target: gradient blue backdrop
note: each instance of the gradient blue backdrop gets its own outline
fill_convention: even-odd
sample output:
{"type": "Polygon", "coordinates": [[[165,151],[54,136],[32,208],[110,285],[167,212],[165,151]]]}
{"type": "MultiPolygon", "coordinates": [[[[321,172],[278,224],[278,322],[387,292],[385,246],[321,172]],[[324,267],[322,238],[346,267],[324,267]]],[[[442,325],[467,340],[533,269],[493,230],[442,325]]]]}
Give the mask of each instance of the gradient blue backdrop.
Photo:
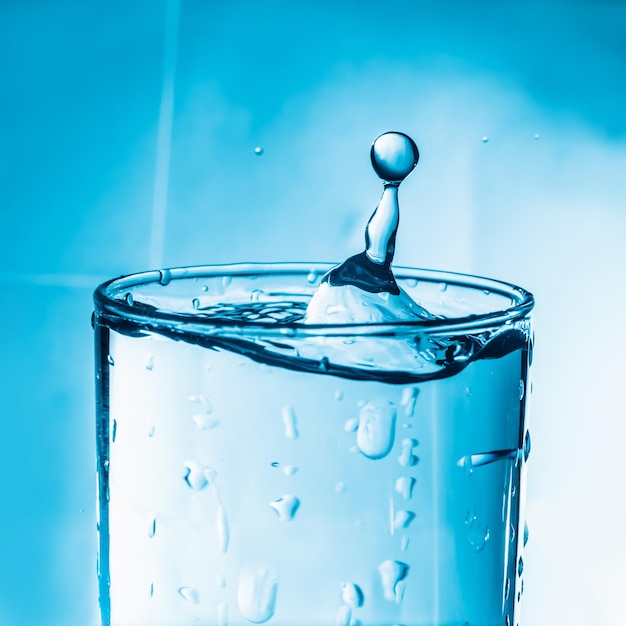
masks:
{"type": "Polygon", "coordinates": [[[624,509],[624,275],[626,260],[626,3],[617,1],[462,1],[227,2],[203,0],[77,1],[0,0],[0,298],[1,357],[0,518],[0,626],[93,626],[96,622],[93,387],[92,379],[91,290],[101,279],[150,267],[255,260],[340,260],[362,248],[363,227],[381,192],[368,161],[369,144],[379,133],[394,129],[410,133],[421,147],[422,163],[401,190],[402,222],[397,244],[397,263],[484,274],[517,282],[537,294],[536,339],[528,508],[530,539],[525,567],[525,625],[622,625],[626,608],[624,509]]]}

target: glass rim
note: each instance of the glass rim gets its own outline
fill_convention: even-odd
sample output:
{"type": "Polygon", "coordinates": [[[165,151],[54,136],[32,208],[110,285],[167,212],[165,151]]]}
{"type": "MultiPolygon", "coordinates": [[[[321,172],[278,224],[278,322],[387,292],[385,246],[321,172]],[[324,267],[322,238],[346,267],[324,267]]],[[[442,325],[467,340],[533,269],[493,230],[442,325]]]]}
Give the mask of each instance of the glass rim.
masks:
{"type": "Polygon", "coordinates": [[[117,299],[113,296],[134,287],[150,283],[165,284],[178,280],[223,277],[242,277],[261,276],[265,274],[306,276],[312,272],[322,275],[338,265],[336,263],[270,262],[266,263],[241,263],[186,266],[140,272],[113,278],[97,286],[93,294],[95,313],[110,315],[138,324],[157,327],[179,325],[184,327],[192,326],[196,329],[243,328],[265,334],[284,334],[285,329],[292,329],[305,334],[350,334],[385,335],[395,331],[421,332],[431,334],[461,331],[465,332],[506,325],[528,317],[534,306],[534,297],[532,293],[514,284],[499,280],[465,273],[400,266],[392,267],[397,280],[412,279],[457,286],[499,294],[514,301],[511,306],[493,311],[448,318],[426,319],[377,323],[363,322],[353,323],[312,324],[300,322],[268,322],[233,320],[188,313],[155,309],[147,312],[122,299],[117,299]]]}

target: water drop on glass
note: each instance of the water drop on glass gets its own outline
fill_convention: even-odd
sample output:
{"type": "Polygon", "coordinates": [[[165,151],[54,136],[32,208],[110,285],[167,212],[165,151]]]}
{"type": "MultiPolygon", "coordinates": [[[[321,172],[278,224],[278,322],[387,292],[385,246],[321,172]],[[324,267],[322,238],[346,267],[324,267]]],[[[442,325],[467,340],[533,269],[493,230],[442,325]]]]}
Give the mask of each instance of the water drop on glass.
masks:
{"type": "Polygon", "coordinates": [[[505,626],[511,626],[510,623],[510,618],[508,614],[507,614],[505,618],[505,626]]]}
{"type": "Polygon", "coordinates": [[[343,605],[337,610],[336,619],[336,626],[349,626],[351,621],[352,613],[350,606],[343,605]]]}
{"type": "Polygon", "coordinates": [[[270,503],[270,507],[275,511],[280,521],[285,522],[293,520],[294,517],[300,505],[300,501],[295,495],[285,495],[270,503]]]}
{"type": "Polygon", "coordinates": [[[517,570],[519,576],[521,577],[521,576],[523,572],[524,566],[522,557],[520,556],[519,558],[517,570]]]}
{"type": "Polygon", "coordinates": [[[224,554],[227,552],[229,543],[229,526],[225,510],[222,504],[220,502],[217,507],[216,518],[216,524],[218,539],[218,545],[220,552],[224,554]]]}
{"type": "Polygon", "coordinates": [[[292,476],[297,473],[298,469],[296,466],[291,465],[287,465],[283,468],[283,472],[285,476],[292,476]]]}
{"type": "Polygon", "coordinates": [[[483,550],[489,540],[490,534],[489,528],[478,520],[475,512],[471,510],[467,513],[465,520],[465,524],[467,528],[467,541],[477,553],[483,550]]]}
{"type": "Polygon", "coordinates": [[[282,412],[282,417],[284,425],[284,432],[287,439],[293,440],[298,439],[299,435],[297,424],[297,417],[294,408],[288,405],[283,407],[282,412]]]}
{"type": "Polygon", "coordinates": [[[529,431],[526,431],[526,432],[524,440],[524,447],[523,449],[524,461],[527,461],[531,450],[531,441],[529,431]]]}
{"type": "Polygon", "coordinates": [[[540,135],[539,133],[535,133],[533,136],[533,137],[535,140],[539,140],[541,136],[540,135]]]}
{"type": "Polygon", "coordinates": [[[225,577],[222,575],[217,575],[216,578],[216,583],[219,588],[225,588],[227,585],[225,577]]]}
{"type": "Polygon", "coordinates": [[[194,604],[198,603],[199,598],[197,590],[191,587],[179,587],[178,591],[179,595],[186,601],[194,604]]]}
{"type": "Polygon", "coordinates": [[[384,598],[389,601],[400,603],[403,589],[400,587],[400,583],[408,576],[409,570],[409,566],[405,563],[399,561],[389,560],[384,560],[378,567],[378,571],[382,585],[384,598]]]}
{"type": "Polygon", "coordinates": [[[148,529],[148,537],[152,539],[155,535],[156,531],[156,518],[152,518],[149,520],[148,529]]]}
{"type": "Polygon", "coordinates": [[[524,523],[523,538],[523,544],[525,547],[527,543],[529,538],[529,530],[526,522],[524,523]]]}
{"type": "Polygon", "coordinates": [[[308,283],[313,284],[317,281],[318,275],[316,272],[312,271],[307,275],[307,281],[308,283]]]}
{"type": "Polygon", "coordinates": [[[112,425],[112,430],[111,439],[113,443],[116,441],[117,431],[117,422],[114,418],[112,425]]]}
{"type": "Polygon", "coordinates": [[[414,448],[418,446],[418,441],[414,439],[407,438],[402,440],[402,445],[401,453],[398,459],[399,464],[404,467],[412,467],[416,465],[419,461],[419,457],[413,454],[414,448]]]}
{"type": "Polygon", "coordinates": [[[220,424],[220,420],[216,417],[206,413],[201,414],[197,414],[192,417],[193,422],[198,429],[204,430],[208,430],[212,429],[216,427],[220,424]]]}
{"type": "Polygon", "coordinates": [[[341,482],[337,482],[335,485],[334,489],[336,493],[344,493],[347,489],[345,483],[341,482]]]}
{"type": "Polygon", "coordinates": [[[218,626],[228,626],[228,604],[222,601],[218,606],[218,626]]]}
{"type": "Polygon", "coordinates": [[[396,479],[395,484],[395,488],[396,492],[402,496],[404,500],[408,501],[412,498],[414,486],[415,486],[416,480],[415,478],[407,476],[403,476],[396,479]]]}
{"type": "Polygon", "coordinates": [[[159,273],[160,279],[159,277],[159,282],[162,286],[166,286],[170,283],[172,278],[171,271],[167,269],[163,270],[160,270],[159,273]]]}
{"type": "Polygon", "coordinates": [[[258,156],[259,156],[263,155],[264,151],[264,149],[260,146],[256,146],[254,149],[254,153],[258,156]]]}
{"type": "Polygon", "coordinates": [[[404,388],[402,396],[401,405],[405,407],[405,414],[407,417],[411,417],[414,415],[414,411],[417,398],[419,394],[419,390],[416,387],[404,388]]]}
{"type": "Polygon", "coordinates": [[[268,569],[259,567],[242,566],[240,573],[237,597],[239,609],[246,619],[253,623],[263,623],[269,620],[274,614],[278,585],[278,580],[268,569]]]}
{"type": "Polygon", "coordinates": [[[507,600],[508,600],[510,593],[510,580],[508,577],[506,580],[504,592],[504,599],[507,600]]]}
{"type": "Polygon", "coordinates": [[[112,356],[113,355],[108,354],[107,356],[107,360],[109,364],[109,365],[114,366],[114,360],[112,356]]]}
{"type": "Polygon", "coordinates": [[[359,423],[359,419],[357,418],[350,418],[345,422],[344,427],[344,431],[349,432],[355,432],[358,428],[359,423]]]}
{"type": "Polygon", "coordinates": [[[393,525],[395,529],[405,529],[409,527],[409,526],[416,516],[416,514],[412,511],[404,510],[400,510],[395,513],[393,521],[393,525]]]}
{"type": "Polygon", "coordinates": [[[393,446],[395,435],[396,410],[394,404],[383,399],[379,398],[365,404],[360,410],[357,429],[357,447],[364,456],[371,459],[381,459],[388,455],[393,446]]]}
{"type": "Polygon", "coordinates": [[[512,524],[511,523],[509,531],[510,537],[510,541],[512,544],[515,540],[516,536],[516,530],[514,525],[512,524]]]}
{"type": "Polygon", "coordinates": [[[487,136],[483,136],[482,138],[482,142],[484,143],[488,143],[489,139],[489,137],[487,136]]]}
{"type": "Polygon", "coordinates": [[[146,356],[145,361],[145,367],[148,371],[152,371],[154,366],[154,357],[152,354],[148,353],[146,356]]]}
{"type": "Polygon", "coordinates": [[[150,585],[150,589],[149,594],[151,598],[153,597],[154,593],[154,583],[151,583],[150,585]]]}
{"type": "Polygon", "coordinates": [[[403,535],[401,541],[401,550],[403,551],[407,551],[410,543],[410,539],[408,535],[403,535]]]}
{"type": "Polygon", "coordinates": [[[344,583],[341,587],[341,598],[344,603],[352,608],[358,608],[362,606],[364,601],[364,595],[360,586],[354,583],[344,583]]]}
{"type": "Polygon", "coordinates": [[[523,379],[521,379],[519,383],[519,399],[522,400],[524,396],[524,394],[525,388],[523,379]]]}

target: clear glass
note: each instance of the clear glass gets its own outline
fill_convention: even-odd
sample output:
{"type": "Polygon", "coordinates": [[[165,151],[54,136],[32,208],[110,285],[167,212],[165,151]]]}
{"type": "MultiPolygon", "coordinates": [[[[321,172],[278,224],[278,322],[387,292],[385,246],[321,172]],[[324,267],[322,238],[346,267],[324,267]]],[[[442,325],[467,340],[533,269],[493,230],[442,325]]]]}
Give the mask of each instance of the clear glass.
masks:
{"type": "Polygon", "coordinates": [[[160,270],[114,280],[96,289],[94,322],[96,354],[100,606],[103,626],[243,625],[268,622],[277,626],[468,626],[519,625],[523,570],[525,469],[531,445],[526,420],[528,374],[532,351],[530,317],[534,298],[521,288],[484,278],[426,270],[395,268],[398,284],[438,319],[390,324],[303,325],[298,320],[329,265],[254,264],[160,270]]]}

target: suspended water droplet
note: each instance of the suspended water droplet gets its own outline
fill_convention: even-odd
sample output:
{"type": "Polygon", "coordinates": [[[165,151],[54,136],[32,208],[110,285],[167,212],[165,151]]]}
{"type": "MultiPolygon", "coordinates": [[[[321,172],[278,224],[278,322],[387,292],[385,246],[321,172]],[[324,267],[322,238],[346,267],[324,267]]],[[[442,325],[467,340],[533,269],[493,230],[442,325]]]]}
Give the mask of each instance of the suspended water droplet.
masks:
{"type": "Polygon", "coordinates": [[[194,298],[192,301],[192,305],[195,310],[197,310],[200,308],[201,304],[200,300],[198,298],[194,298]]]}
{"type": "Polygon", "coordinates": [[[511,583],[509,578],[507,578],[505,583],[504,594],[504,599],[507,600],[508,600],[510,593],[510,585],[511,583]]]}
{"type": "Polygon", "coordinates": [[[520,578],[523,572],[524,566],[523,562],[523,558],[520,555],[518,562],[518,564],[517,571],[520,578]]]}
{"type": "Polygon", "coordinates": [[[117,421],[114,419],[113,418],[112,426],[111,441],[114,443],[116,441],[117,431],[117,421]]]}
{"type": "Polygon", "coordinates": [[[541,136],[540,135],[539,133],[535,133],[533,136],[534,140],[539,140],[541,136]]]}
{"type": "Polygon", "coordinates": [[[527,461],[531,450],[531,441],[529,431],[527,430],[525,435],[524,442],[523,454],[524,456],[524,461],[527,461]]]}
{"type": "Polygon", "coordinates": [[[352,608],[359,608],[363,605],[364,599],[364,594],[360,586],[354,583],[344,583],[341,587],[341,600],[347,605],[352,608]]]}
{"type": "Polygon", "coordinates": [[[524,523],[523,538],[523,546],[526,546],[527,543],[529,538],[529,530],[526,522],[524,523]]]}
{"type": "Polygon", "coordinates": [[[482,551],[488,542],[490,536],[490,532],[488,526],[478,521],[476,513],[470,509],[467,514],[465,520],[465,524],[467,528],[467,540],[468,542],[476,552],[482,551]]]}
{"type": "Polygon", "coordinates": [[[216,473],[214,469],[195,461],[188,461],[183,464],[187,469],[183,479],[192,490],[197,491],[203,490],[209,483],[215,479],[216,473]]]}
{"type": "Polygon", "coordinates": [[[414,415],[414,411],[417,398],[419,394],[419,389],[415,387],[410,387],[404,389],[402,394],[401,405],[405,407],[405,414],[407,417],[411,417],[414,415]]]}
{"type": "Polygon", "coordinates": [[[134,300],[133,296],[131,292],[127,292],[129,293],[126,293],[125,298],[127,304],[132,307],[134,304],[134,300]]]}
{"type": "Polygon", "coordinates": [[[217,507],[216,518],[216,524],[218,539],[218,545],[220,552],[224,554],[227,552],[229,543],[229,526],[225,510],[222,504],[220,502],[217,507]]]}
{"type": "Polygon", "coordinates": [[[294,408],[291,406],[287,405],[282,408],[282,417],[284,425],[284,432],[287,439],[294,440],[299,438],[299,433],[297,423],[297,417],[294,408]]]}
{"type": "Polygon", "coordinates": [[[412,467],[418,464],[420,458],[413,454],[414,448],[419,445],[417,439],[407,438],[402,440],[401,445],[401,453],[398,459],[399,464],[404,467],[412,467]]]}
{"type": "Polygon", "coordinates": [[[208,430],[212,429],[216,427],[220,424],[220,419],[212,415],[205,413],[201,414],[197,414],[192,417],[193,422],[198,429],[204,430],[208,430]]]}
{"type": "Polygon", "coordinates": [[[217,575],[216,578],[216,583],[219,588],[225,588],[227,585],[225,578],[223,575],[217,575]]]}
{"type": "Polygon", "coordinates": [[[254,153],[258,156],[259,156],[263,155],[264,151],[264,149],[260,146],[256,146],[254,149],[254,153]]]}
{"type": "Polygon", "coordinates": [[[269,620],[274,614],[278,585],[278,580],[268,569],[261,567],[244,566],[241,568],[238,589],[238,605],[241,612],[248,621],[255,623],[263,623],[269,620]]]}
{"type": "Polygon", "coordinates": [[[394,529],[404,529],[408,528],[412,521],[415,519],[416,515],[413,511],[404,510],[396,511],[393,522],[394,529]]]}
{"type": "Polygon", "coordinates": [[[416,480],[415,478],[407,476],[402,476],[397,479],[395,483],[395,488],[396,492],[402,496],[404,500],[408,501],[412,498],[414,486],[415,486],[416,480]]]}
{"type": "Polygon", "coordinates": [[[403,551],[407,551],[410,543],[410,539],[408,535],[403,535],[401,541],[401,550],[403,551]]]}
{"type": "Polygon", "coordinates": [[[342,391],[340,390],[336,390],[334,396],[335,400],[340,401],[343,399],[344,395],[342,391]]]}
{"type": "Polygon", "coordinates": [[[344,605],[341,605],[337,611],[336,618],[336,626],[349,626],[351,621],[352,613],[350,606],[344,605]]]}
{"type": "Polygon", "coordinates": [[[317,281],[318,277],[318,275],[315,271],[311,271],[307,276],[307,281],[309,284],[313,284],[317,281]]]}
{"type": "Polygon", "coordinates": [[[228,604],[222,601],[218,606],[218,626],[228,626],[228,604]]]}
{"type": "Polygon", "coordinates": [[[402,600],[403,588],[402,581],[404,581],[408,575],[409,571],[409,566],[403,562],[391,560],[385,560],[378,565],[378,570],[382,585],[384,598],[389,601],[394,601],[399,604],[402,600]]]}
{"type": "Polygon", "coordinates": [[[166,286],[170,283],[172,278],[171,271],[167,269],[163,270],[159,270],[159,282],[162,286],[166,286]]]}
{"type": "Polygon", "coordinates": [[[209,286],[205,285],[203,286],[201,287],[203,288],[201,288],[203,292],[208,292],[209,290],[209,286]]]}
{"type": "Polygon", "coordinates": [[[155,536],[156,530],[156,518],[152,517],[149,521],[148,528],[148,537],[152,538],[155,536]]]}
{"type": "Polygon", "coordinates": [[[152,371],[154,367],[154,357],[152,354],[148,353],[146,356],[145,361],[145,367],[148,371],[152,371]]]}
{"type": "Polygon", "coordinates": [[[298,469],[296,466],[290,465],[288,465],[283,468],[283,473],[287,476],[292,476],[297,473],[298,469]]]}
{"type": "Polygon", "coordinates": [[[336,493],[344,493],[347,489],[345,483],[341,482],[337,482],[334,488],[336,493]]]}
{"type": "Polygon", "coordinates": [[[199,599],[197,590],[191,587],[183,586],[178,589],[179,595],[186,601],[194,604],[198,603],[199,599]]]}
{"type": "Polygon", "coordinates": [[[109,365],[114,366],[114,360],[112,356],[113,355],[108,354],[107,356],[107,360],[109,364],[109,365]]]}
{"type": "Polygon", "coordinates": [[[394,404],[382,398],[378,398],[369,402],[362,407],[359,414],[357,430],[357,447],[363,455],[371,459],[381,459],[388,455],[393,446],[395,435],[396,410],[394,404]]]}
{"type": "Polygon", "coordinates": [[[489,141],[489,137],[487,136],[483,136],[482,138],[482,142],[485,143],[487,143],[489,141]]]}
{"type": "Polygon", "coordinates": [[[355,432],[358,428],[359,423],[359,419],[355,417],[356,418],[351,418],[346,421],[344,425],[344,431],[349,432],[355,432]]]}
{"type": "Polygon", "coordinates": [[[270,503],[270,507],[275,511],[280,521],[286,522],[293,520],[294,517],[300,505],[300,499],[293,495],[285,495],[270,503]]]}

